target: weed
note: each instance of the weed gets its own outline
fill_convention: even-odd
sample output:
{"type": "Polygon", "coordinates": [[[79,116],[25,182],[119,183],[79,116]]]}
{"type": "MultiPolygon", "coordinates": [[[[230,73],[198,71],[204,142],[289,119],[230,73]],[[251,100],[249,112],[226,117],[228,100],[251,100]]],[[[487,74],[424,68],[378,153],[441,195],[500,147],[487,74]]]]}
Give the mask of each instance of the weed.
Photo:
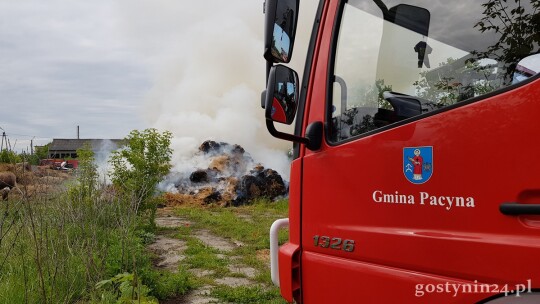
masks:
{"type": "MultiPolygon", "coordinates": [[[[211,296],[217,298],[220,302],[239,303],[286,303],[281,298],[278,289],[270,285],[270,273],[267,260],[261,258],[256,252],[261,251],[267,252],[269,245],[269,228],[275,219],[286,217],[288,210],[288,202],[284,200],[273,202],[261,200],[251,205],[227,208],[215,207],[180,206],[174,211],[181,217],[194,222],[190,227],[178,227],[176,237],[187,241],[188,248],[183,252],[187,257],[183,261],[186,267],[194,269],[211,270],[205,277],[195,279],[195,285],[213,285],[211,296]],[[190,234],[196,229],[204,229],[222,237],[240,241],[243,245],[236,248],[230,252],[221,252],[211,247],[206,246],[190,234]],[[250,286],[230,287],[216,284],[216,279],[227,277],[246,277],[245,274],[231,271],[227,266],[234,257],[234,263],[257,269],[254,279],[256,286],[250,286]]],[[[287,237],[287,230],[280,232],[280,241],[285,241],[287,237]]]]}
{"type": "Polygon", "coordinates": [[[121,304],[126,303],[133,303],[135,299],[137,303],[146,304],[158,304],[157,299],[151,296],[148,296],[150,289],[140,281],[136,274],[126,273],[116,275],[112,278],[96,283],[96,289],[99,290],[110,286],[114,295],[118,298],[117,302],[121,304]]]}
{"type": "Polygon", "coordinates": [[[181,269],[179,272],[175,273],[164,271],[153,271],[145,275],[148,286],[152,289],[152,294],[161,299],[165,299],[180,295],[186,294],[194,285],[194,282],[190,279],[190,275],[186,271],[181,269]]]}
{"type": "Polygon", "coordinates": [[[279,291],[274,289],[270,290],[266,290],[260,286],[248,287],[244,286],[236,287],[218,286],[212,290],[212,296],[221,300],[225,302],[242,304],[245,303],[286,303],[281,297],[279,291]]]}
{"type": "Polygon", "coordinates": [[[25,184],[18,199],[0,205],[0,303],[72,303],[79,302],[120,303],[146,299],[148,303],[156,303],[155,297],[184,294],[191,286],[185,273],[164,276],[153,270],[149,255],[144,246],[153,239],[153,225],[148,224],[148,219],[153,219],[156,200],[149,195],[139,196],[99,183],[91,151],[85,149],[78,151],[80,165],[75,179],[65,183],[53,192],[29,194],[25,184]]]}
{"type": "Polygon", "coordinates": [[[205,269],[214,271],[218,274],[224,274],[228,272],[227,268],[227,264],[225,260],[218,257],[216,250],[208,247],[204,245],[199,241],[193,238],[189,238],[187,242],[188,247],[184,253],[185,253],[187,257],[185,261],[191,268],[205,269]]]}

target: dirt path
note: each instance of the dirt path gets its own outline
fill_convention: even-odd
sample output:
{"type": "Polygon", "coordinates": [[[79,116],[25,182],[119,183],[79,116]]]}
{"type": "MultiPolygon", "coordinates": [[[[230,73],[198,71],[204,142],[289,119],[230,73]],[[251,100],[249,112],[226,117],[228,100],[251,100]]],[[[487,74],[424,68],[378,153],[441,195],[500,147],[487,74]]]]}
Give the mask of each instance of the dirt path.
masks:
{"type": "MultiPolygon", "coordinates": [[[[198,269],[189,269],[189,271],[199,278],[207,278],[215,283],[212,285],[205,285],[198,288],[179,298],[166,300],[161,302],[166,304],[181,303],[201,304],[212,303],[220,303],[219,300],[210,296],[213,286],[223,285],[232,287],[247,286],[252,286],[257,284],[253,279],[258,275],[257,270],[239,262],[242,257],[228,255],[236,248],[243,246],[241,242],[236,241],[234,242],[216,235],[207,230],[200,229],[198,230],[193,230],[191,236],[196,238],[202,243],[217,250],[219,258],[226,260],[230,274],[238,276],[228,276],[216,278],[212,275],[216,274],[212,270],[198,269]]],[[[183,254],[187,247],[184,241],[171,237],[170,231],[165,230],[156,237],[155,242],[149,246],[149,249],[156,253],[159,257],[156,263],[156,267],[162,268],[175,273],[182,266],[182,261],[187,257],[183,254]]],[[[172,208],[162,208],[157,210],[156,223],[157,227],[176,228],[186,225],[191,226],[193,223],[185,219],[175,216],[172,208]]]]}

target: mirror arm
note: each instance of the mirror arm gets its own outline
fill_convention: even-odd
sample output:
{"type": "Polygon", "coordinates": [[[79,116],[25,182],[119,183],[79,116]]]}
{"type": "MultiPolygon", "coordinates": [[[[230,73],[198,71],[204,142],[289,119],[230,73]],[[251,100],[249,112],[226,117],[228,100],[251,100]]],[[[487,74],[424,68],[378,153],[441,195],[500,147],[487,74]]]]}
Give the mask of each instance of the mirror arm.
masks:
{"type": "Polygon", "coordinates": [[[385,20],[388,20],[389,16],[389,10],[385,4],[380,0],[374,0],[374,1],[376,4],[381,10],[383,14],[385,20]]]}
{"type": "Polygon", "coordinates": [[[302,144],[309,145],[311,141],[307,138],[281,132],[276,129],[272,120],[266,119],[266,125],[268,130],[271,135],[277,138],[294,142],[297,142],[302,144]]]}
{"type": "Polygon", "coordinates": [[[269,77],[270,71],[273,65],[272,61],[266,60],[266,84],[268,84],[269,77]]]}

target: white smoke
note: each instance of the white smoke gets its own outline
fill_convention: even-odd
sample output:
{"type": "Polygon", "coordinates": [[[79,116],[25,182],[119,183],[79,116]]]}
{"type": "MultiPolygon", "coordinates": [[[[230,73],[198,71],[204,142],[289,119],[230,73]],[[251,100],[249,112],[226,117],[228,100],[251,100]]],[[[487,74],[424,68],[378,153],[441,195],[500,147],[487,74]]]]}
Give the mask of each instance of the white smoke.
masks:
{"type": "MultiPolygon", "coordinates": [[[[256,161],[279,172],[285,179],[289,180],[289,163],[287,152],[293,144],[271,137],[266,129],[263,109],[260,107],[262,91],[265,87],[265,62],[263,58],[263,1],[241,0],[221,1],[217,0],[186,2],[160,0],[144,2],[125,2],[123,29],[130,34],[132,44],[147,56],[147,60],[157,67],[154,71],[155,83],[147,95],[144,114],[150,125],[161,130],[170,130],[173,134],[172,146],[174,150],[173,169],[180,172],[194,164],[187,164],[204,140],[222,141],[243,146],[256,161]]],[[[301,6],[299,32],[294,53],[292,67],[302,74],[305,53],[314,16],[314,6],[301,6]]]]}
{"type": "Polygon", "coordinates": [[[112,152],[120,147],[111,140],[105,139],[99,142],[99,146],[93,148],[94,152],[94,162],[97,167],[97,171],[99,178],[99,180],[105,184],[110,184],[111,182],[108,174],[111,168],[110,167],[109,160],[112,152]]]}

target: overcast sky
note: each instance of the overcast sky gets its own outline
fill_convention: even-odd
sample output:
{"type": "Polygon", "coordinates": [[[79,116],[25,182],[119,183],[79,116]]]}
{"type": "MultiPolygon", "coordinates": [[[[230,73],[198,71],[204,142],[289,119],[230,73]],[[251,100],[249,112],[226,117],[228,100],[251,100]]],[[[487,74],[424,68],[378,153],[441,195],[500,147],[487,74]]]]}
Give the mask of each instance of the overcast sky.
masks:
{"type": "MultiPolygon", "coordinates": [[[[235,126],[242,129],[263,127],[263,112],[260,108],[260,93],[264,88],[263,34],[263,0],[197,1],[150,0],[146,1],[110,0],[79,1],[57,0],[0,0],[0,124],[17,150],[26,149],[31,138],[35,137],[34,145],[44,144],[55,138],[76,138],[76,127],[80,126],[80,138],[124,138],[131,130],[152,127],[171,130],[179,139],[193,132],[201,133],[193,142],[210,137],[222,137],[220,124],[237,121],[242,111],[257,111],[257,117],[246,113],[246,124],[235,126]],[[197,120],[210,126],[205,134],[205,125],[192,126],[197,120]]],[[[254,141],[247,135],[239,139],[232,136],[229,140],[254,141]]],[[[233,134],[237,130],[226,130],[233,134]]]]}
{"type": "Polygon", "coordinates": [[[81,126],[81,138],[122,138],[132,129],[145,127],[146,123],[142,120],[139,109],[145,93],[152,85],[149,61],[131,45],[122,29],[122,16],[118,11],[120,6],[109,1],[18,1],[0,0],[0,125],[9,137],[12,145],[17,141],[16,150],[27,148],[28,140],[35,136],[39,144],[47,143],[51,138],[76,138],[76,125],[81,126]]]}
{"type": "MultiPolygon", "coordinates": [[[[152,127],[173,132],[173,165],[180,164],[193,154],[205,139],[241,144],[259,163],[288,175],[287,151],[292,144],[269,136],[264,123],[264,112],[260,106],[261,93],[265,87],[265,62],[263,58],[263,0],[216,0],[194,1],[158,0],[102,0],[84,1],[62,0],[0,0],[0,126],[7,134],[15,151],[30,150],[30,139],[34,138],[34,145],[43,145],[55,138],[76,138],[79,125],[81,138],[124,138],[131,130],[152,127]]],[[[297,40],[291,65],[301,76],[317,1],[303,2],[301,9],[297,40]]]]}

